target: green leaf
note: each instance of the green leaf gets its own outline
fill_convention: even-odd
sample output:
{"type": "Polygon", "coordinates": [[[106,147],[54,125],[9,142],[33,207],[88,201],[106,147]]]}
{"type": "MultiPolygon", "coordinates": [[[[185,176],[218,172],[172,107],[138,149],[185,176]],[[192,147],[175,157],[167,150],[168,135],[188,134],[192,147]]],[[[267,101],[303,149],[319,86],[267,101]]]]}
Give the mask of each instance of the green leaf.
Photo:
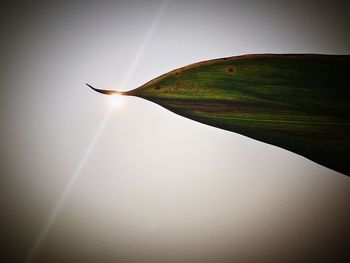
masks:
{"type": "Polygon", "coordinates": [[[158,104],[175,113],[199,122],[247,136],[292,151],[320,164],[350,176],[350,166],[349,162],[350,150],[350,91],[349,82],[350,56],[333,55],[289,54],[283,55],[263,54],[261,55],[248,55],[211,60],[197,63],[174,70],[150,81],[136,89],[126,92],[95,90],[102,93],[109,94],[115,93],[140,97],[158,104]]]}

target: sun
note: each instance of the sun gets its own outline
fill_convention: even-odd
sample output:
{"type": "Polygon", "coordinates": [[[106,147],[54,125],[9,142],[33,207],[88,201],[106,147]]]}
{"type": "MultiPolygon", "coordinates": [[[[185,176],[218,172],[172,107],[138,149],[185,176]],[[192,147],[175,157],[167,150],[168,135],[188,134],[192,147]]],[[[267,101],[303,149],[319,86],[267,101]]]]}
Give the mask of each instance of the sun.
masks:
{"type": "Polygon", "coordinates": [[[122,106],[123,102],[123,97],[122,95],[114,94],[108,97],[108,103],[111,109],[112,108],[120,108],[122,106]]]}

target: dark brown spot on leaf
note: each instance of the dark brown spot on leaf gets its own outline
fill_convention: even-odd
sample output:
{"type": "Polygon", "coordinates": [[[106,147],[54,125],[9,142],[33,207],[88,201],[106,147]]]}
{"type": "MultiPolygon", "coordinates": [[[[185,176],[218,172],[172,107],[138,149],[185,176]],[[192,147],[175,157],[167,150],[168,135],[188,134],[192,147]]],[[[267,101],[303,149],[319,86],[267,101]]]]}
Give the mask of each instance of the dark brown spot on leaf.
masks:
{"type": "Polygon", "coordinates": [[[158,84],[155,88],[155,90],[160,90],[161,88],[160,84],[159,86],[158,84]]]}
{"type": "Polygon", "coordinates": [[[227,68],[227,72],[230,74],[235,74],[236,71],[234,67],[230,66],[232,67],[229,67],[227,68]]]}

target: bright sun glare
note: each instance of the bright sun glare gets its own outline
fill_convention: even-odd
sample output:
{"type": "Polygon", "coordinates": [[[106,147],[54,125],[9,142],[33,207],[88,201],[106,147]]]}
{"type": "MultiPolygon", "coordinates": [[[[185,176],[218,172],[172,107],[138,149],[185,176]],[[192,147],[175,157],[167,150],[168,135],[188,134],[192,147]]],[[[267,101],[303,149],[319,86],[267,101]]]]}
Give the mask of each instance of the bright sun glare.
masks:
{"type": "Polygon", "coordinates": [[[122,95],[115,94],[108,97],[108,103],[111,108],[120,108],[122,105],[123,100],[122,95]]]}

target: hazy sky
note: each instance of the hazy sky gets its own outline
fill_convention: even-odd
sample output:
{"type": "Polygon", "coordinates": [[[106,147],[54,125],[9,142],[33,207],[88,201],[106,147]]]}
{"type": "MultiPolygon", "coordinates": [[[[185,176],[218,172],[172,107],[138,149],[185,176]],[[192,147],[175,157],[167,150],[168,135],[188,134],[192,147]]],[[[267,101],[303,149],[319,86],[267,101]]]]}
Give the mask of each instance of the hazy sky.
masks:
{"type": "Polygon", "coordinates": [[[99,88],[125,90],[134,88],[172,69],[203,60],[252,53],[305,53],[350,54],[350,5],[337,1],[193,1],[47,1],[43,2],[2,4],[1,31],[0,150],[1,257],[13,262],[128,262],[297,262],[321,259],[328,261],[346,254],[350,232],[350,178],[314,163],[302,157],[279,148],[256,141],[240,135],[204,125],[176,115],[155,104],[133,97],[124,98],[120,106],[109,113],[108,98],[87,88],[85,81],[99,88]],[[49,226],[38,243],[44,225],[49,226]]]}

